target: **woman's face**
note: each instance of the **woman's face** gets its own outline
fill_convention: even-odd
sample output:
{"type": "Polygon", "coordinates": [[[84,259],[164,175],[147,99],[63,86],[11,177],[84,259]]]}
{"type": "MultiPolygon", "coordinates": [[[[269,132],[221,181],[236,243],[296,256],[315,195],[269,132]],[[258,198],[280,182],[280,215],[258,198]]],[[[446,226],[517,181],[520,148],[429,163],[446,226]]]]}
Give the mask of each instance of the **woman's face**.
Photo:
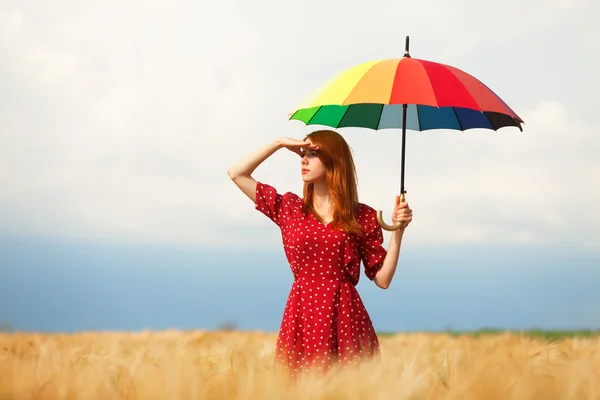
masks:
{"type": "Polygon", "coordinates": [[[324,183],[326,180],[326,169],[324,165],[321,161],[318,156],[318,151],[310,149],[302,149],[301,156],[301,171],[303,182],[324,183]]]}

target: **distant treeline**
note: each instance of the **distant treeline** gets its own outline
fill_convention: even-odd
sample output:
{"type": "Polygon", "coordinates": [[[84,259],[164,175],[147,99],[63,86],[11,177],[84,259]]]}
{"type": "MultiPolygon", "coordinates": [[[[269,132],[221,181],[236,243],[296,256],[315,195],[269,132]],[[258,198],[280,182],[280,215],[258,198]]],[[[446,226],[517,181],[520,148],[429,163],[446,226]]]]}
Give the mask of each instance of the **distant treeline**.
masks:
{"type": "Polygon", "coordinates": [[[471,331],[461,331],[449,330],[438,332],[431,332],[427,331],[419,332],[378,332],[378,335],[383,336],[389,336],[406,333],[407,334],[423,333],[428,334],[443,334],[453,336],[467,336],[478,337],[484,335],[510,334],[549,339],[559,339],[573,337],[591,337],[600,336],[600,329],[592,330],[593,329],[570,330],[548,330],[540,329],[516,330],[496,328],[482,328],[482,329],[471,331]]]}

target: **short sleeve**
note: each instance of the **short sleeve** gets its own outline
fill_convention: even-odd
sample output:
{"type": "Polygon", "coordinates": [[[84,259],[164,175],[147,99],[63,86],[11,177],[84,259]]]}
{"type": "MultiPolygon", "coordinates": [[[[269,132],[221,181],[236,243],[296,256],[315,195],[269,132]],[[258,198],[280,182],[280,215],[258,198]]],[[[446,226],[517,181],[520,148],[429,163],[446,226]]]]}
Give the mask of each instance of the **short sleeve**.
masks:
{"type": "Polygon", "coordinates": [[[384,260],[387,254],[387,250],[382,246],[383,242],[383,234],[381,226],[378,223],[376,219],[376,210],[369,208],[365,214],[361,223],[364,230],[364,235],[359,237],[358,248],[365,270],[365,274],[370,280],[374,280],[376,273],[381,269],[384,260]]]}
{"type": "Polygon", "coordinates": [[[256,194],[255,209],[264,214],[279,226],[281,226],[281,224],[283,213],[283,196],[277,192],[275,188],[267,184],[257,182],[256,189],[256,194]]]}

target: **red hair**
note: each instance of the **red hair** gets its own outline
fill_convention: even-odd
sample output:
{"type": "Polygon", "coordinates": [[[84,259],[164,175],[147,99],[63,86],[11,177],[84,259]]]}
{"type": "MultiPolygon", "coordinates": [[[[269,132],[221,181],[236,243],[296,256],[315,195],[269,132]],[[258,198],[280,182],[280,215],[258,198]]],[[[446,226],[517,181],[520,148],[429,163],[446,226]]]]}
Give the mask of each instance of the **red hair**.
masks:
{"type": "MultiPolygon", "coordinates": [[[[333,217],[332,226],[348,233],[362,234],[362,228],[356,218],[358,207],[357,179],[355,166],[350,148],[342,136],[333,130],[318,130],[307,135],[307,139],[319,147],[317,154],[326,169],[326,182],[331,200],[333,217]]],[[[322,223],[322,218],[317,214],[313,204],[314,186],[313,182],[305,182],[303,191],[304,199],[303,213],[311,212],[322,223]]]]}

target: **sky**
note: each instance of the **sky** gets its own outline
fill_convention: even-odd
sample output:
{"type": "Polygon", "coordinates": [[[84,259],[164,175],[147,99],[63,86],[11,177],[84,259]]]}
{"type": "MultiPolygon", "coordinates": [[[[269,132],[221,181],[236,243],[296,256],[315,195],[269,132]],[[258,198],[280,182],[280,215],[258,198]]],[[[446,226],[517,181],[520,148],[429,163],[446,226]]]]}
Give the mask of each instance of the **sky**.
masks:
{"type": "MultiPolygon", "coordinates": [[[[360,62],[403,56],[405,35],[410,35],[411,57],[449,64],[475,76],[495,91],[525,121],[524,129],[407,132],[405,183],[414,218],[405,235],[397,279],[385,292],[363,279],[359,287],[380,329],[443,329],[448,326],[471,328],[493,325],[512,327],[600,327],[600,295],[590,282],[598,282],[600,259],[600,139],[595,98],[600,88],[600,51],[599,5],[591,0],[415,2],[378,0],[370,3],[308,0],[301,7],[279,2],[106,1],[102,2],[4,0],[0,5],[0,320],[22,330],[128,329],[184,327],[212,328],[225,318],[249,329],[276,329],[291,282],[278,231],[229,180],[225,170],[239,158],[281,135],[300,138],[314,128],[286,119],[290,111],[329,77],[360,62]],[[223,304],[224,309],[215,313],[213,304],[223,304]]],[[[358,172],[360,201],[382,210],[388,221],[400,180],[400,132],[340,129],[352,148],[358,172]]],[[[256,170],[254,177],[283,191],[301,192],[299,160],[293,153],[280,150],[256,170]]]]}

